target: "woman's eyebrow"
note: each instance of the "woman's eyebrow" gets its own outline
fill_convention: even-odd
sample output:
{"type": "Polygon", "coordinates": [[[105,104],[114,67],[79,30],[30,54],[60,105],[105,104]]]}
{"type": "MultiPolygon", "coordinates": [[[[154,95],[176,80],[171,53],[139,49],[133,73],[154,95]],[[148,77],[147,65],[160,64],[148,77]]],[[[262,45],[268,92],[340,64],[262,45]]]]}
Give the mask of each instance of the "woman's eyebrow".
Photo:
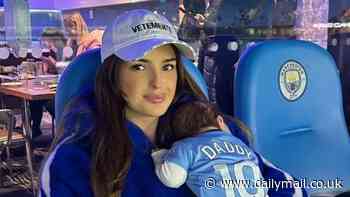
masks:
{"type": "MultiPolygon", "coordinates": [[[[176,58],[171,58],[163,60],[163,63],[167,62],[176,61],[176,58]]],[[[136,60],[138,61],[146,63],[150,63],[152,61],[145,59],[138,59],[140,60],[136,60]]]]}
{"type": "Polygon", "coordinates": [[[138,59],[140,60],[136,60],[138,61],[146,63],[149,63],[150,61],[146,59],[138,59]]]}
{"type": "Polygon", "coordinates": [[[168,58],[170,59],[166,59],[162,62],[167,62],[176,61],[176,58],[168,58]]]}

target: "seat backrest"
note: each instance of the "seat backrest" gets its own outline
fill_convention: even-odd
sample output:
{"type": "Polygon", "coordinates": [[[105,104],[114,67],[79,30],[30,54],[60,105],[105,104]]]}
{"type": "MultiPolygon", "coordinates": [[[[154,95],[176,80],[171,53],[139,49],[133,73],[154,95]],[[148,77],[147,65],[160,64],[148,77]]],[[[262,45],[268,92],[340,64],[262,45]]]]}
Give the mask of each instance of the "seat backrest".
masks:
{"type": "Polygon", "coordinates": [[[73,97],[78,96],[84,91],[90,90],[93,91],[95,80],[95,76],[98,68],[101,63],[100,53],[100,49],[92,49],[77,57],[71,62],[63,72],[59,80],[55,98],[55,114],[56,122],[60,123],[59,122],[65,106],[73,97]]]}
{"type": "MultiPolygon", "coordinates": [[[[74,59],[68,66],[61,75],[57,89],[55,100],[55,113],[56,121],[59,123],[65,106],[72,98],[81,95],[82,93],[86,94],[90,91],[94,91],[95,77],[98,69],[101,64],[100,49],[92,49],[82,54],[74,59]]],[[[191,61],[184,57],[182,57],[182,62],[184,65],[186,72],[188,72],[199,86],[207,97],[207,87],[203,78],[201,74],[194,64],[191,61]]]]}
{"type": "MultiPolygon", "coordinates": [[[[294,40],[273,40],[260,43],[250,48],[241,58],[236,72],[235,83],[235,115],[251,128],[255,139],[255,147],[259,153],[287,172],[300,179],[315,180],[321,180],[325,181],[338,179],[342,180],[345,188],[350,188],[350,148],[349,137],[344,118],[341,88],[339,73],[333,59],[326,50],[310,42],[294,40]]],[[[335,188],[307,188],[312,192],[323,192],[337,190],[342,190],[335,188]]]]}
{"type": "Polygon", "coordinates": [[[210,101],[216,104],[219,109],[226,114],[233,115],[233,88],[234,66],[238,59],[239,55],[239,49],[238,40],[234,36],[230,35],[217,35],[213,36],[209,36],[203,46],[200,53],[199,68],[202,72],[205,79],[208,85],[209,97],[210,101]]]}
{"type": "Polygon", "coordinates": [[[339,33],[330,34],[329,37],[328,47],[327,49],[333,56],[337,64],[340,71],[342,84],[343,94],[344,107],[345,115],[348,127],[349,127],[350,123],[350,92],[348,91],[350,87],[350,57],[345,54],[349,54],[350,50],[350,32],[337,32],[339,33]]]}

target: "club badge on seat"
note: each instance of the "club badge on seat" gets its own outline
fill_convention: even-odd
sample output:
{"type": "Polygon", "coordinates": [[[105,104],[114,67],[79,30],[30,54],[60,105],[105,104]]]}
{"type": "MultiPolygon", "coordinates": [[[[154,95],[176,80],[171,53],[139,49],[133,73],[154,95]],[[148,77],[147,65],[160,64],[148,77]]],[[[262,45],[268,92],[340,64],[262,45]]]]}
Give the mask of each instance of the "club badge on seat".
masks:
{"type": "Polygon", "coordinates": [[[279,74],[279,87],[282,94],[288,101],[294,101],[296,100],[303,95],[304,92],[307,84],[307,76],[304,69],[302,65],[295,61],[292,60],[287,62],[281,67],[279,74]]]}

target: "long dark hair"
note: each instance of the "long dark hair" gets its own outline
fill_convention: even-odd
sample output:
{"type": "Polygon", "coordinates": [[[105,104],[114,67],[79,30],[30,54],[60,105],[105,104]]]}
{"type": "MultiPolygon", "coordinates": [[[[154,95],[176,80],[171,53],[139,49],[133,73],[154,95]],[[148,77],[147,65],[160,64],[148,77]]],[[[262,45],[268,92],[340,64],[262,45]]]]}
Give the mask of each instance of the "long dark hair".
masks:
{"type": "MultiPolygon", "coordinates": [[[[96,131],[94,134],[92,157],[91,179],[93,191],[97,197],[102,197],[109,196],[114,193],[120,194],[129,168],[131,163],[132,155],[132,145],[128,135],[126,124],[125,110],[126,102],[121,95],[120,86],[116,77],[119,74],[120,66],[123,62],[115,56],[111,56],[105,60],[98,72],[96,78],[95,91],[97,112],[96,113],[96,131]]],[[[177,48],[173,47],[177,60],[177,66],[178,78],[175,99],[180,90],[185,88],[192,92],[199,97],[204,97],[204,95],[188,74],[186,74],[180,60],[180,56],[177,48]]],[[[157,138],[156,143],[160,142],[158,134],[160,134],[159,129],[165,123],[159,123],[157,130],[157,138]]]]}
{"type": "Polygon", "coordinates": [[[104,61],[96,76],[95,90],[96,104],[96,132],[94,132],[92,143],[93,147],[92,152],[92,157],[91,180],[95,196],[107,196],[114,191],[121,190],[125,178],[129,167],[132,156],[131,150],[132,146],[126,127],[126,119],[124,110],[126,103],[122,97],[119,85],[119,81],[115,78],[119,75],[120,67],[123,62],[115,56],[111,56],[104,61]]]}

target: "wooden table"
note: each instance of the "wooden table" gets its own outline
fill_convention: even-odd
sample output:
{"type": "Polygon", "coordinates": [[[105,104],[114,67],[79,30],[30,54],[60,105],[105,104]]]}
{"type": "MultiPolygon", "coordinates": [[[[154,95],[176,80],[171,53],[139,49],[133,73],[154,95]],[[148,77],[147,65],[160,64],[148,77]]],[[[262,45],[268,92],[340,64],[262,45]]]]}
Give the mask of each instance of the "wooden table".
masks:
{"type": "Polygon", "coordinates": [[[33,86],[32,82],[28,81],[23,83],[28,83],[28,84],[20,86],[4,86],[0,85],[0,92],[4,94],[13,96],[30,101],[35,100],[46,100],[54,98],[56,92],[51,90],[47,87],[37,87],[33,86]]]}
{"type": "MultiPolygon", "coordinates": [[[[32,150],[31,145],[32,133],[30,123],[30,118],[29,102],[35,100],[46,100],[54,98],[56,92],[51,90],[47,87],[43,86],[34,86],[33,81],[29,80],[25,80],[21,86],[10,86],[0,85],[0,93],[17,97],[23,99],[24,105],[24,115],[25,115],[24,119],[23,134],[25,139],[26,149],[26,153],[29,171],[30,171],[31,178],[32,190],[35,196],[36,190],[34,184],[34,179],[32,159],[32,150]]],[[[54,127],[54,125],[51,126],[54,127]]]]}

